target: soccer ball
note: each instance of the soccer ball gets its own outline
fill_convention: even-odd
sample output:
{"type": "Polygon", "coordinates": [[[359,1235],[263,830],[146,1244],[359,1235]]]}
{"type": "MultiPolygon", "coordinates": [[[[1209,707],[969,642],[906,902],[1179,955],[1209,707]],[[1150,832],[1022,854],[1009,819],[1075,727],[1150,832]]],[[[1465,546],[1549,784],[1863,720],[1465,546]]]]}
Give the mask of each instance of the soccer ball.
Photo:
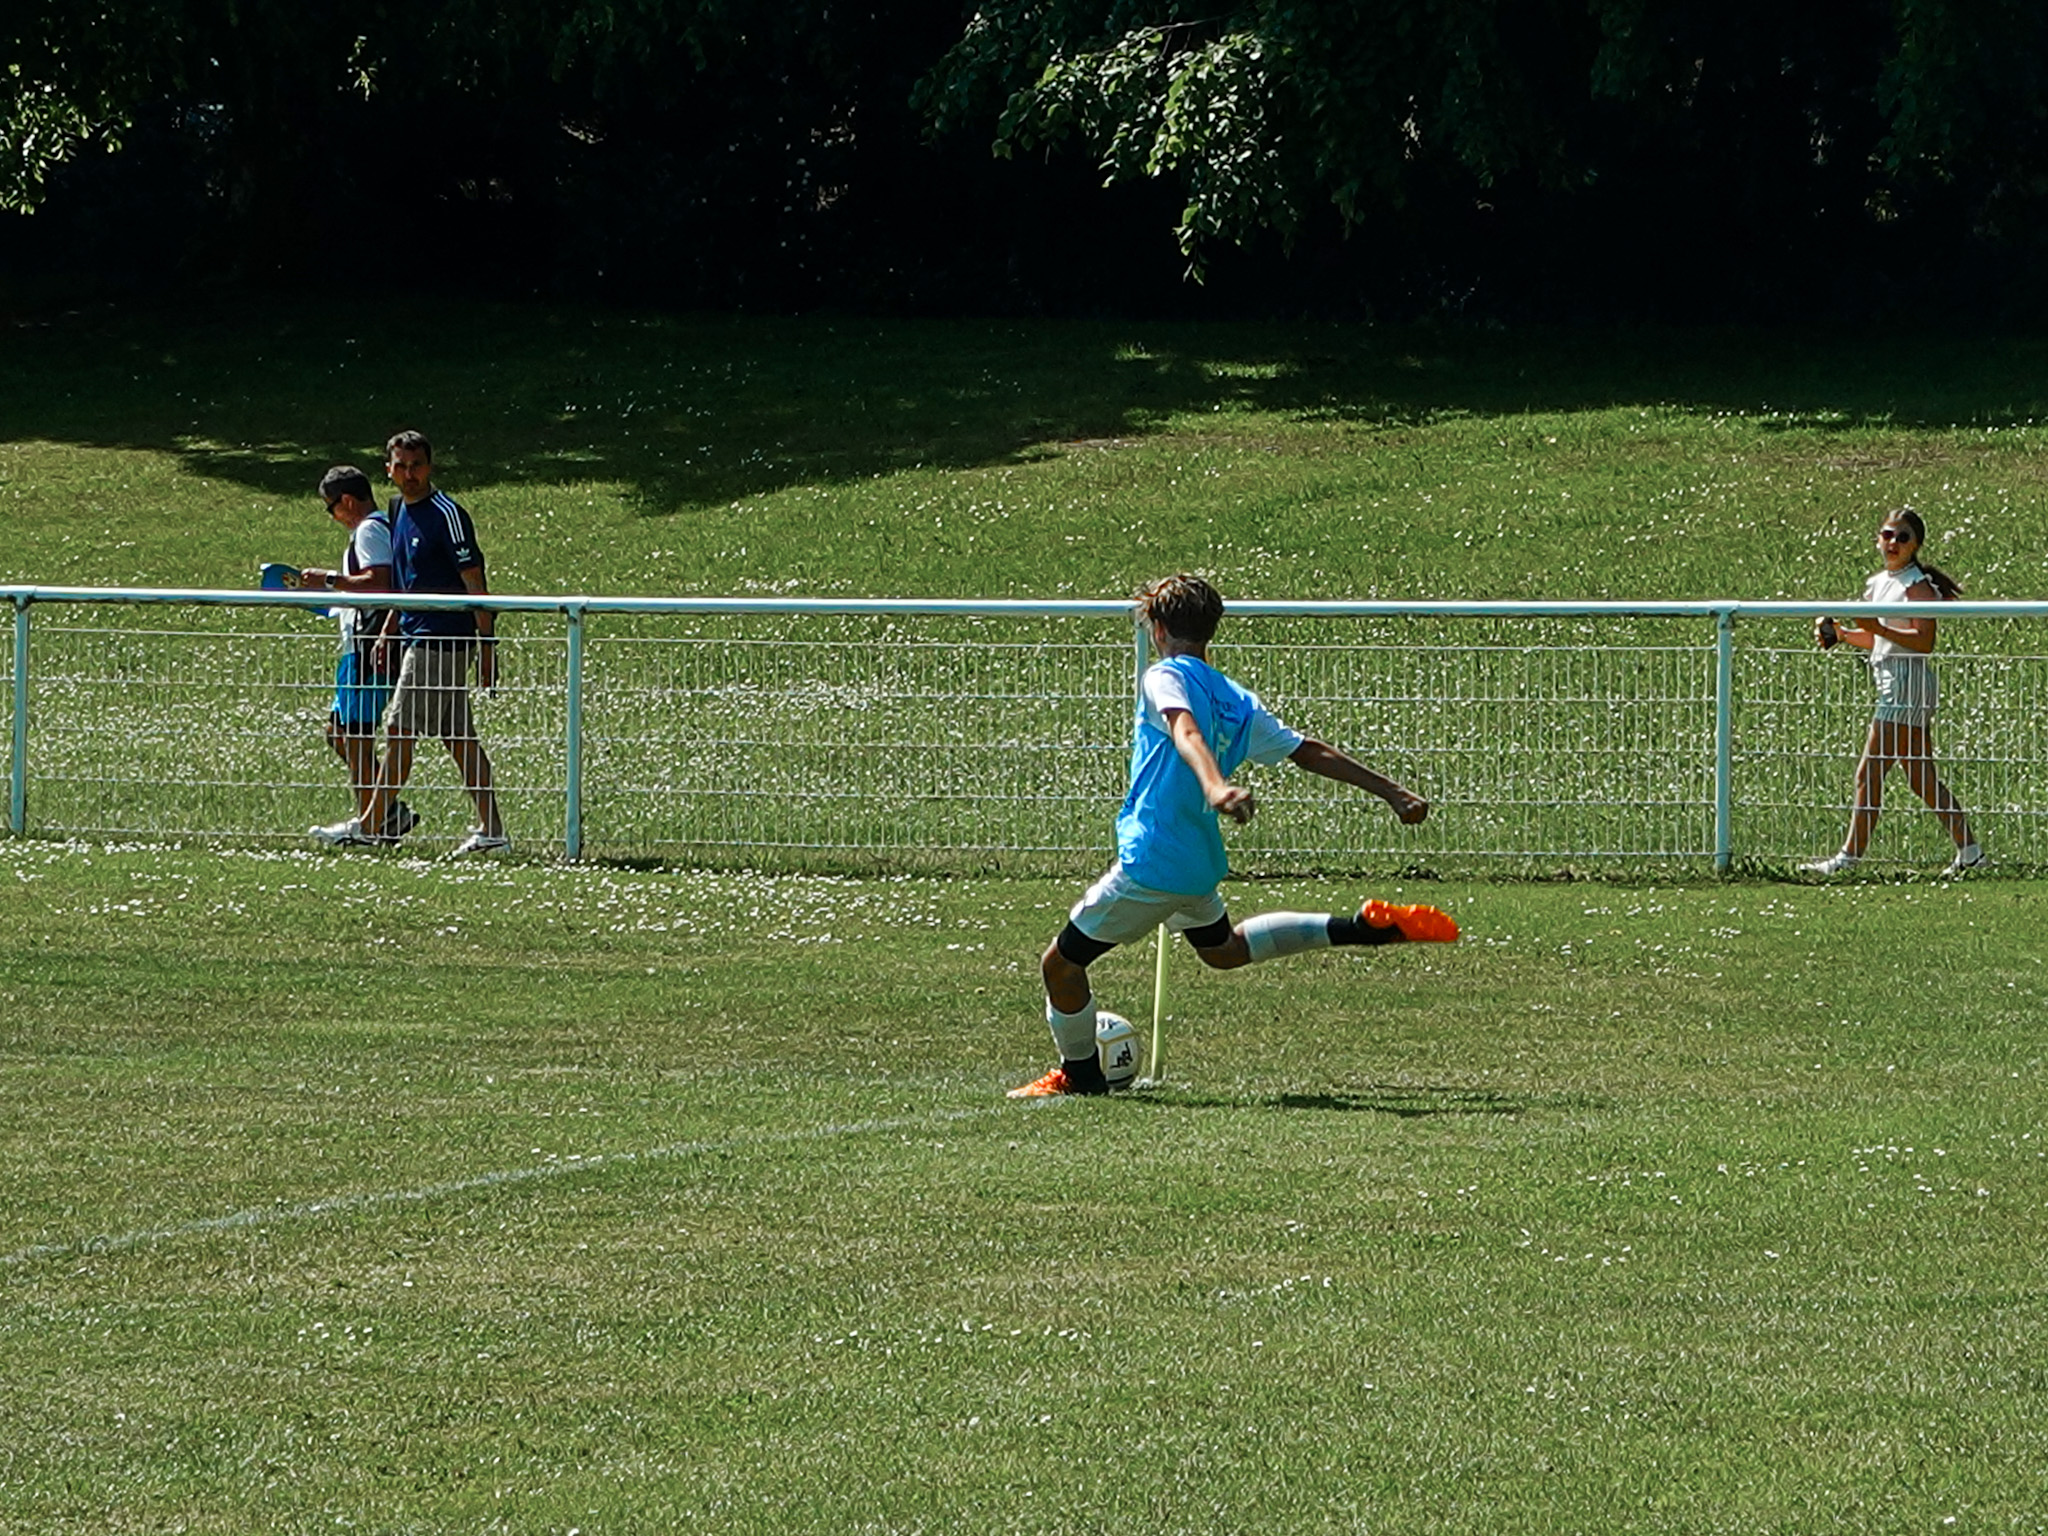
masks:
{"type": "Polygon", "coordinates": [[[1106,1083],[1113,1089],[1127,1087],[1137,1079],[1141,1065],[1142,1047],[1138,1033],[1129,1020],[1113,1012],[1099,1011],[1097,1017],[1097,1053],[1106,1083]]]}

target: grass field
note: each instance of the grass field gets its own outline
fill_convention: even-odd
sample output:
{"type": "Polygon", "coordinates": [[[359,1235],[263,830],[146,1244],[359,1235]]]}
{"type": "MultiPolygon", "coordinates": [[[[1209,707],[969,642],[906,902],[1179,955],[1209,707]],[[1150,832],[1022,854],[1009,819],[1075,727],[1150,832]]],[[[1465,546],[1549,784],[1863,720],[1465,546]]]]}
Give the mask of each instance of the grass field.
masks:
{"type": "Polygon", "coordinates": [[[441,481],[475,512],[496,587],[514,592],[1118,598],[1163,569],[1198,567],[1238,598],[1748,598],[1853,596],[1872,564],[1870,532],[1883,508],[1910,500],[1929,518],[1931,551],[1982,598],[2048,594],[2048,346],[2031,338],[1743,333],[1496,334],[1378,329],[683,319],[567,310],[442,306],[399,348],[387,314],[244,304],[159,318],[70,317],[0,336],[0,582],[244,587],[261,559],[330,562],[339,543],[312,490],[330,461],[375,465],[390,431],[417,425],[435,440],[441,481]]]}
{"type": "MultiPolygon", "coordinates": [[[[2044,898],[2037,883],[1240,883],[1235,912],[1404,896],[1455,911],[1464,943],[1300,958],[1223,977],[1173,957],[1166,1086],[1106,1101],[1009,1104],[1000,1091],[1049,1065],[1035,960],[1093,863],[1058,879],[855,878],[9,840],[0,857],[0,1531],[2037,1532],[2048,1528],[2044,898]]],[[[171,319],[86,317],[13,328],[0,343],[0,581],[241,586],[259,558],[332,558],[313,480],[405,424],[433,432],[506,590],[1116,596],[1159,569],[1195,565],[1236,596],[1820,596],[1857,589],[1878,510],[1911,499],[1973,596],[2048,594],[2040,345],[2026,340],[1518,335],[696,321],[461,308],[431,316],[432,356],[395,356],[387,317],[258,309],[171,319]]],[[[1150,946],[1095,968],[1104,1002],[1149,1022],[1150,946]]]]}
{"type": "MultiPolygon", "coordinates": [[[[852,1530],[2039,1531],[2043,1524],[2041,1248],[2048,1235],[2040,892],[2018,882],[1959,890],[1479,885],[1428,890],[1466,923],[1464,943],[1305,959],[1221,977],[1174,957],[1167,1088],[1105,1102],[1006,1103],[999,1090],[1045,1064],[1033,958],[1071,893],[1065,884],[691,875],[7,844],[0,1251],[9,1388],[0,1403],[0,1526],[10,1530],[852,1530]]],[[[1105,1000],[1146,1016],[1150,950],[1101,963],[1105,1000]]],[[[1325,905],[1348,893],[1292,884],[1239,890],[1238,907],[1325,905]]]]}

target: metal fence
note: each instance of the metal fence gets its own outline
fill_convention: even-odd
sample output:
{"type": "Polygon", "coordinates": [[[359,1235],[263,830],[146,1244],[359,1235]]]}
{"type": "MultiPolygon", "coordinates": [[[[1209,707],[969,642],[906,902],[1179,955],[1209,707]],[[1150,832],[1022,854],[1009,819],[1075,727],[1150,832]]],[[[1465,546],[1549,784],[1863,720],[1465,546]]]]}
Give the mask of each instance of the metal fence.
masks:
{"type": "MultiPolygon", "coordinates": [[[[1105,861],[1125,774],[1134,683],[1148,655],[1126,603],[498,597],[502,685],[476,709],[511,835],[529,853],[761,867],[1069,873],[1105,861]]],[[[1861,653],[1814,651],[1811,603],[1254,602],[1232,602],[1212,656],[1294,726],[1342,747],[1430,797],[1435,811],[1421,827],[1401,828],[1377,801],[1287,768],[1249,771],[1264,809],[1230,839],[1239,872],[1416,870],[1553,874],[1781,868],[1838,847],[1871,700],[1861,653]]],[[[14,610],[14,661],[3,688],[10,829],[15,835],[290,844],[349,810],[345,774],[320,735],[331,695],[334,630],[312,610],[377,601],[315,594],[0,587],[14,610]]],[[[2048,863],[2048,760],[2037,702],[2048,697],[2047,603],[1944,604],[1936,758],[2000,869],[2048,863]]],[[[424,742],[407,797],[427,818],[408,849],[445,848],[466,831],[469,810],[450,760],[424,742]]],[[[1870,864],[1939,867],[1949,846],[1933,819],[1894,774],[1870,864]]],[[[476,606],[453,596],[418,607],[476,606]]]]}

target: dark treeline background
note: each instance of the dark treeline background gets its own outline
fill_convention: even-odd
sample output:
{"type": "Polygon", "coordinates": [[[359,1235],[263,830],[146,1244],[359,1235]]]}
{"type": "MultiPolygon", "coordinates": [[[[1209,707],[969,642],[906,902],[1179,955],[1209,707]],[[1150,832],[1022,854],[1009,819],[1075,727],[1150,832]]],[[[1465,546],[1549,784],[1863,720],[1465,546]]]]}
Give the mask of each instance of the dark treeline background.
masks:
{"type": "Polygon", "coordinates": [[[1305,0],[1007,0],[838,5],[821,0],[14,0],[0,24],[0,273],[19,302],[324,284],[780,312],[1083,314],[1703,320],[1914,316],[2034,321],[2048,239],[2048,9],[2032,0],[1305,0]]]}

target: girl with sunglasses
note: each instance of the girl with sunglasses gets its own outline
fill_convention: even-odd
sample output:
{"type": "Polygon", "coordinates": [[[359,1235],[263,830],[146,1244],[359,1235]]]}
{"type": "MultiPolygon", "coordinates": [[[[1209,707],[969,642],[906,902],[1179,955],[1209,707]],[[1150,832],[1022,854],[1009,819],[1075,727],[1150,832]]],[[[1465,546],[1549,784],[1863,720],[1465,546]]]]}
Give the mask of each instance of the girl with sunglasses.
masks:
{"type": "MultiPolygon", "coordinates": [[[[1936,678],[1928,659],[1935,645],[1935,621],[1930,617],[1889,618],[1881,616],[1861,621],[1816,620],[1815,639],[1824,650],[1840,642],[1869,652],[1877,703],[1855,777],[1855,802],[1845,841],[1837,854],[1800,866],[1804,872],[1829,877],[1852,869],[1862,858],[1881,810],[1884,779],[1893,763],[1902,768],[1910,787],[1935,813],[1957,848],[1943,875],[1951,878],[1985,862],[1985,854],[1971,833],[1966,814],[1936,771],[1932,754],[1931,723],[1937,696],[1936,678]]],[[[1866,602],[1914,604],[1958,597],[1960,585],[1942,570],[1918,559],[1926,533],[1921,517],[1908,507],[1889,513],[1875,536],[1884,567],[1867,580],[1863,595],[1866,602]]]]}

